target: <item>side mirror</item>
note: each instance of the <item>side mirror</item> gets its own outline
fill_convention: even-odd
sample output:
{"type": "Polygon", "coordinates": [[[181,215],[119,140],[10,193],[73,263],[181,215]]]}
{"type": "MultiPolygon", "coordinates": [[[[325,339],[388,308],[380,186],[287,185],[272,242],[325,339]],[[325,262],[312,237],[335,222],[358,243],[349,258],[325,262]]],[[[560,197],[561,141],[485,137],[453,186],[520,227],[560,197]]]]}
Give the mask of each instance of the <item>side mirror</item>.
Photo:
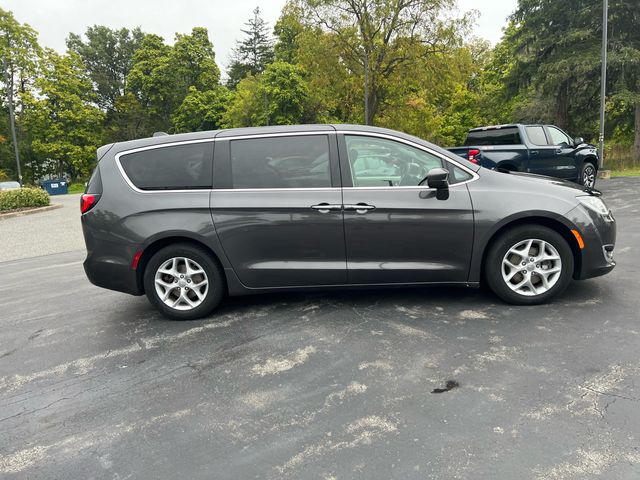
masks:
{"type": "Polygon", "coordinates": [[[584,138],[580,137],[575,137],[573,141],[574,142],[574,146],[576,146],[580,145],[584,143],[584,138]]]}
{"type": "Polygon", "coordinates": [[[448,181],[449,173],[447,169],[441,168],[434,168],[429,170],[426,177],[428,188],[434,188],[439,190],[444,189],[448,189],[449,185],[448,181]]]}

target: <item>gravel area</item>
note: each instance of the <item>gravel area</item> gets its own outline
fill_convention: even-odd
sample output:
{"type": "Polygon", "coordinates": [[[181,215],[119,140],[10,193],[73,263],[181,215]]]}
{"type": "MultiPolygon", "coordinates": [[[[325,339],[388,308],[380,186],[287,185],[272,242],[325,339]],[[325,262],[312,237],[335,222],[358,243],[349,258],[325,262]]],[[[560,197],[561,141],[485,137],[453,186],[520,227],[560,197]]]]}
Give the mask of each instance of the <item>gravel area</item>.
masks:
{"type": "Polygon", "coordinates": [[[80,194],[51,196],[51,204],[63,204],[62,208],[58,208],[53,210],[8,218],[0,218],[0,262],[38,256],[84,249],[85,247],[81,229],[79,208],[80,194]]]}

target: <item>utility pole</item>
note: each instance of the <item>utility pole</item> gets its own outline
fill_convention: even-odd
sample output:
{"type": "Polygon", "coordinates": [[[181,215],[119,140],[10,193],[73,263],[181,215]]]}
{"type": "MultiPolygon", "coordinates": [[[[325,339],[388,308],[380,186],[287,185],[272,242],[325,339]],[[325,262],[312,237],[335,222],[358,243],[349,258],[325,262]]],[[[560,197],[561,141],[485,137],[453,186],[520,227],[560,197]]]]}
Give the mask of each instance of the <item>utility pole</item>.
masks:
{"type": "Polygon", "coordinates": [[[15,123],[15,118],[13,106],[13,73],[10,74],[7,59],[3,58],[3,65],[6,88],[7,99],[9,110],[10,124],[12,139],[16,161],[18,181],[22,187],[22,179],[20,162],[15,123]]]}
{"type": "Polygon", "coordinates": [[[364,115],[365,125],[369,125],[369,64],[369,53],[365,47],[364,60],[364,115]]]}
{"type": "Polygon", "coordinates": [[[603,23],[602,46],[601,83],[600,115],[599,153],[599,158],[604,166],[604,149],[605,127],[606,86],[607,66],[608,17],[608,0],[603,0],[603,23]]]}

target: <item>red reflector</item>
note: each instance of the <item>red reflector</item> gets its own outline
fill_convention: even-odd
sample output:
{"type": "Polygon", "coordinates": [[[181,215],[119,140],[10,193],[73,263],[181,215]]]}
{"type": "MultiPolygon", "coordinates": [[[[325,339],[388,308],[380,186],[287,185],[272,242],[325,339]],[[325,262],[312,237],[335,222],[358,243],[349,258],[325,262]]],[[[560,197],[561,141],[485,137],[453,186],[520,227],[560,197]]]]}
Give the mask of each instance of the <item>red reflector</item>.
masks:
{"type": "Polygon", "coordinates": [[[100,196],[96,194],[82,194],[80,201],[80,205],[81,213],[85,213],[91,209],[97,202],[100,196]]]}
{"type": "Polygon", "coordinates": [[[136,270],[141,256],[143,252],[142,249],[135,254],[132,264],[132,268],[135,270],[136,270]]]}

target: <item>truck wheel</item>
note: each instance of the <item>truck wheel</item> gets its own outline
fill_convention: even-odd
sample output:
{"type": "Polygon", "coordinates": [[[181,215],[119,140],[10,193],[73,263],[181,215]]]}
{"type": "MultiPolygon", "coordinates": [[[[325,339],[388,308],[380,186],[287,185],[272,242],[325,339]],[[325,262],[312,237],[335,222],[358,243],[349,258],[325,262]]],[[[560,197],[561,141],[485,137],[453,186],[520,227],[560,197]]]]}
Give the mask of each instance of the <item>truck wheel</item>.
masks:
{"type": "Polygon", "coordinates": [[[506,231],[490,245],[485,264],[485,278],[492,291],[505,302],[518,305],[531,305],[545,303],[566,289],[571,280],[574,267],[574,260],[572,251],[566,240],[552,229],[538,225],[524,225],[506,231]]]}
{"type": "Polygon", "coordinates": [[[191,244],[181,243],[165,247],[153,255],[146,266],[144,273],[144,283],[145,291],[150,302],[166,317],[177,320],[190,320],[206,316],[212,312],[219,304],[226,290],[225,280],[221,268],[206,250],[191,244]]]}
{"type": "Polygon", "coordinates": [[[584,162],[580,172],[579,183],[584,186],[591,188],[595,186],[597,171],[596,167],[592,163],[588,162],[584,162]]]}

